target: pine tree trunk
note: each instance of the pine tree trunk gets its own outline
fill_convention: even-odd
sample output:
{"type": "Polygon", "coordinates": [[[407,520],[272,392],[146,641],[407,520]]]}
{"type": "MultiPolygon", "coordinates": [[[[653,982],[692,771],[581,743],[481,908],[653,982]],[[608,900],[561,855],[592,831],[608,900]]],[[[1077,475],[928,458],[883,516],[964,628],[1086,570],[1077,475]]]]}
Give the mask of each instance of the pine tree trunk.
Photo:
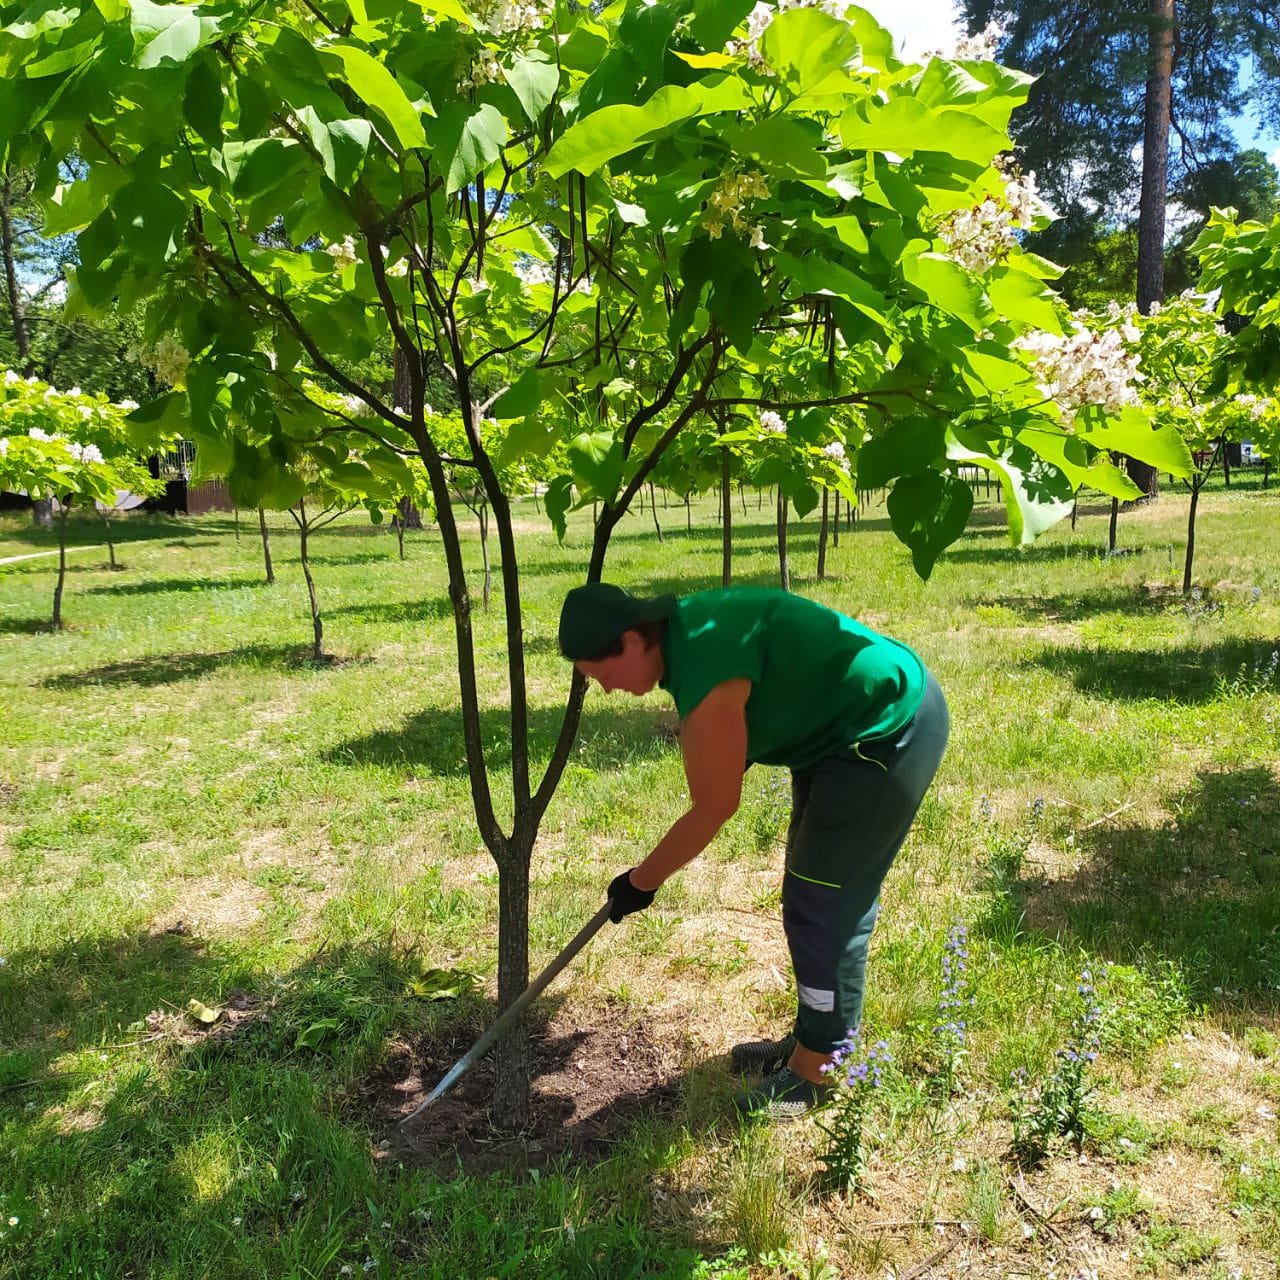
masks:
{"type": "Polygon", "coordinates": [[[65,579],[66,562],[65,555],[65,532],[69,506],[64,502],[61,508],[58,521],[59,563],[53,602],[52,624],[55,629],[63,629],[61,605],[65,579]]]}
{"type": "Polygon", "coordinates": [[[822,509],[817,560],[817,577],[819,581],[824,580],[826,575],[826,558],[829,523],[829,491],[824,488],[822,495],[822,509]]]}
{"type": "Polygon", "coordinates": [[[1191,592],[1193,563],[1195,548],[1195,528],[1198,500],[1203,481],[1198,476],[1193,479],[1188,521],[1187,541],[1184,568],[1182,591],[1185,596],[1191,592]]]}
{"type": "Polygon", "coordinates": [[[305,500],[300,500],[301,517],[299,521],[301,562],[308,590],[313,626],[313,661],[318,664],[324,660],[323,643],[323,628],[314,581],[309,567],[308,546],[308,528],[305,507],[305,500]]]}
{"type": "Polygon", "coordinates": [[[262,546],[264,558],[266,583],[270,585],[274,584],[275,580],[270,549],[268,527],[266,522],[264,509],[258,508],[262,546]]]}
{"type": "Polygon", "coordinates": [[[789,565],[787,547],[788,500],[779,487],[777,495],[777,536],[780,572],[780,587],[786,591],[790,591],[789,565]]]}
{"type": "MultiPolygon", "coordinates": [[[[1149,314],[1152,303],[1163,301],[1166,206],[1168,197],[1168,157],[1176,19],[1176,0],[1150,0],[1149,74],[1145,94],[1143,161],[1138,233],[1137,302],[1141,314],[1149,314]]],[[[1125,458],[1126,471],[1148,500],[1159,494],[1159,472],[1155,467],[1132,458],[1125,458]]]]}

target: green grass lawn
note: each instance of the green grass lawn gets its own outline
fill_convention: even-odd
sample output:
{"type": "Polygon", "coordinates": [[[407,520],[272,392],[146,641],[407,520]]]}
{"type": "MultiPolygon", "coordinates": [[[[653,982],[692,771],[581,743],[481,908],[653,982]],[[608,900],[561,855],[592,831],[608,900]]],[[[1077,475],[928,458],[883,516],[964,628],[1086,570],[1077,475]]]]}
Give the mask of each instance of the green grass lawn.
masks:
{"type": "MultiPolygon", "coordinates": [[[[835,1195],[817,1177],[824,1135],[812,1121],[772,1132],[731,1119],[726,1051],[738,1039],[785,1030],[792,998],[777,907],[786,775],[751,769],[740,815],[647,913],[600,937],[545,1003],[561,1022],[636,1026],[678,1060],[674,1100],[641,1107],[606,1151],[525,1174],[447,1176],[389,1154],[368,1086],[406,1044],[453,1035],[461,1048],[489,1016],[484,993],[439,1002],[408,995],[424,969],[456,966],[493,981],[497,878],[475,830],[456,707],[456,657],[437,535],[411,532],[402,564],[392,535],[352,515],[314,539],[313,559],[332,665],[306,664],[311,628],[291,523],[272,517],[277,584],[265,586],[254,519],[121,520],[117,573],[91,548],[69,556],[63,632],[49,631],[54,559],[0,564],[0,1276],[12,1277],[815,1277],[954,1274],[1276,1276],[1280,1242],[1280,839],[1280,499],[1247,474],[1202,498],[1195,597],[1180,597],[1185,495],[1121,516],[1120,555],[1109,558],[1101,503],[1025,550],[1009,548],[999,509],[980,504],[971,530],[923,585],[875,504],[829,554],[829,578],[815,580],[816,520],[792,523],[792,586],[913,644],[940,678],[953,711],[953,746],[889,882],[873,947],[866,1029],[889,1042],[895,1060],[865,1122],[866,1193],[835,1195]],[[1070,1028],[1080,970],[1098,970],[1105,1025],[1082,1151],[1061,1142],[1033,1169],[1013,1164],[1007,1097],[1014,1069],[1043,1082],[1070,1028]],[[950,1099],[933,1085],[943,942],[954,923],[970,928],[968,1054],[950,1099]],[[207,1031],[182,1011],[192,997],[225,1013],[207,1031]]],[[[604,698],[596,689],[533,860],[533,960],[538,967],[596,910],[610,877],[641,859],[679,809],[685,784],[663,699],[604,698]]],[[[568,671],[554,649],[559,602],[585,565],[589,514],[579,513],[560,546],[530,502],[518,509],[535,751],[545,759],[558,730],[568,671]]],[[[614,540],[605,575],[643,592],[719,585],[720,533],[710,501],[686,511],[672,500],[660,545],[648,511],[628,517],[614,540]]],[[[475,629],[496,795],[504,796],[505,659],[500,592],[475,629]]],[[[748,494],[737,520],[736,581],[776,582],[770,503],[748,494]]],[[[56,545],[15,514],[0,519],[0,560],[56,545]]],[[[99,546],[100,526],[72,522],[73,544],[99,546]]],[[[466,546],[479,602],[479,543],[466,546]]]]}

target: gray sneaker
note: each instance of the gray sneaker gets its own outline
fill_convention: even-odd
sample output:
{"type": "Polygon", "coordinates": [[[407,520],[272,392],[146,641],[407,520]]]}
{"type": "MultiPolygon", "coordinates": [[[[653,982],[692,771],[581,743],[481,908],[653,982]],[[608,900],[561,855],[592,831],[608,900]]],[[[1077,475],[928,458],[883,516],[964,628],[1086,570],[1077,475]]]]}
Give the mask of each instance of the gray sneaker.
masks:
{"type": "Polygon", "coordinates": [[[827,1088],[804,1079],[784,1066],[756,1086],[740,1093],[734,1098],[734,1106],[741,1115],[759,1115],[773,1121],[787,1121],[800,1118],[826,1102],[827,1088]]]}
{"type": "Polygon", "coordinates": [[[730,1052],[730,1060],[733,1073],[740,1075],[770,1075],[788,1064],[797,1042],[794,1035],[789,1035],[780,1040],[744,1042],[734,1046],[730,1052]]]}

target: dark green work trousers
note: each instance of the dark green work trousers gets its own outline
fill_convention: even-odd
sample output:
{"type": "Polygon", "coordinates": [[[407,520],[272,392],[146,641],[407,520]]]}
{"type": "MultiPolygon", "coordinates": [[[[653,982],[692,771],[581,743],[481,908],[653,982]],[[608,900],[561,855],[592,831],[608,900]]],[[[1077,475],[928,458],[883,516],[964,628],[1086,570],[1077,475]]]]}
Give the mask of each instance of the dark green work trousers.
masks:
{"type": "Polygon", "coordinates": [[[782,901],[784,926],[795,972],[799,1004],[795,1032],[801,1046],[826,1054],[860,1024],[868,947],[878,910],[882,881],[906,836],[942,758],[949,733],[949,714],[941,689],[930,674],[921,705],[908,725],[895,736],[846,749],[792,774],[792,807],[782,901]]]}

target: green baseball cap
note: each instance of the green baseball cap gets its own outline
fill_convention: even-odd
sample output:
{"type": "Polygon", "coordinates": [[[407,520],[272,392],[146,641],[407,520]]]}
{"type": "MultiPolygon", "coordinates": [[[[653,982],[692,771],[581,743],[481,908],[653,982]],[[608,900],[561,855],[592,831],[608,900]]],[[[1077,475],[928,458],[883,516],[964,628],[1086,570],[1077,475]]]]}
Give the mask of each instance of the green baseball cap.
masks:
{"type": "Polygon", "coordinates": [[[559,644],[562,654],[572,661],[589,659],[608,646],[626,631],[642,623],[668,618],[677,606],[677,596],[669,593],[649,598],[635,596],[617,585],[598,581],[569,590],[562,607],[559,626],[559,644]]]}

